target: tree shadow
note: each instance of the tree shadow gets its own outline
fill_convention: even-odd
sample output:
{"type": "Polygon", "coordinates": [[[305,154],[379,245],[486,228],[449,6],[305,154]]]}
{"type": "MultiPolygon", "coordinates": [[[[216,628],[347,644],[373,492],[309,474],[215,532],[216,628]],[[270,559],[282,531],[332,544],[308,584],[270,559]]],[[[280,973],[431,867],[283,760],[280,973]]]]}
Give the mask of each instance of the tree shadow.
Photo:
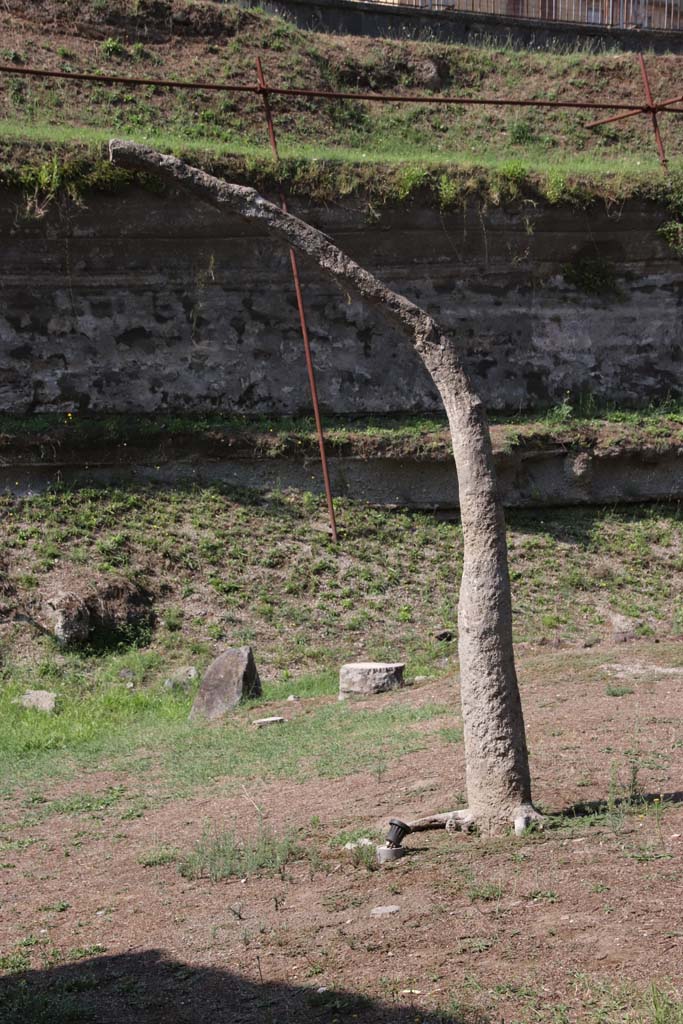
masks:
{"type": "MultiPolygon", "coordinates": [[[[198,967],[172,959],[156,949],[124,954],[103,956],[71,964],[26,971],[0,979],[0,1018],[4,1024],[206,1024],[321,1024],[416,1024],[488,1024],[489,1019],[476,1011],[428,1012],[415,1004],[407,1006],[380,1001],[341,989],[263,980],[257,982],[226,969],[198,967]]],[[[259,973],[267,967],[254,955],[255,966],[259,973]]]]}
{"type": "Polygon", "coordinates": [[[587,550],[596,546],[599,540],[596,530],[608,516],[620,525],[639,524],[646,518],[655,514],[658,518],[676,523],[680,522],[680,503],[652,501],[625,505],[607,504],[587,506],[574,505],[527,509],[521,508],[506,508],[505,513],[507,527],[518,533],[534,537],[541,533],[550,537],[554,543],[562,542],[587,550]]]}
{"type": "Polygon", "coordinates": [[[640,793],[636,799],[626,796],[617,798],[613,801],[604,800],[580,801],[561,811],[559,815],[566,818],[577,817],[587,817],[607,812],[612,807],[616,808],[639,806],[644,807],[658,803],[667,804],[683,803],[683,791],[672,791],[670,792],[648,793],[640,793]]]}

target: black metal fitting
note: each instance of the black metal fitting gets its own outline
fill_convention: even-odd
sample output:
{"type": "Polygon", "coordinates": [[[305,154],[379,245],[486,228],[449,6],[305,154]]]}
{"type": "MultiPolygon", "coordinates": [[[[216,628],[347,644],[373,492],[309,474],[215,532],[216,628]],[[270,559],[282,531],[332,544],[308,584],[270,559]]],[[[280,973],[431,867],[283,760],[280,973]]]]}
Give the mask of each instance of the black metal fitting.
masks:
{"type": "Polygon", "coordinates": [[[387,838],[386,845],[391,848],[399,848],[405,836],[411,832],[411,827],[404,822],[397,819],[390,819],[389,824],[390,828],[387,838]]]}

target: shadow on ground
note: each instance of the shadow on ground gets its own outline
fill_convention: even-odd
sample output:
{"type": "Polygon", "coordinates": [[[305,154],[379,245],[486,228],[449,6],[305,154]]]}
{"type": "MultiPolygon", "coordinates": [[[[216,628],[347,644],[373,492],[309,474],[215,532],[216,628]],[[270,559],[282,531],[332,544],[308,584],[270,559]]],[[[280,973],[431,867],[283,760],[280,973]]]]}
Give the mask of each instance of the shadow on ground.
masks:
{"type": "Polygon", "coordinates": [[[618,797],[611,802],[607,799],[587,801],[581,801],[554,813],[559,818],[581,818],[606,813],[611,809],[632,809],[636,807],[647,807],[658,804],[676,804],[683,803],[683,791],[673,791],[671,792],[649,793],[641,793],[634,796],[618,797]]]}
{"type": "MultiPolygon", "coordinates": [[[[312,1024],[416,1024],[487,1024],[488,1019],[473,1011],[431,1014],[416,1005],[393,1005],[334,988],[324,989],[320,983],[307,986],[268,981],[256,982],[227,970],[192,966],[166,957],[154,949],[140,952],[99,957],[73,964],[23,972],[0,979],[0,1020],[5,1024],[206,1024],[312,1024]]],[[[266,967],[254,954],[255,968],[266,973],[266,967]]]]}

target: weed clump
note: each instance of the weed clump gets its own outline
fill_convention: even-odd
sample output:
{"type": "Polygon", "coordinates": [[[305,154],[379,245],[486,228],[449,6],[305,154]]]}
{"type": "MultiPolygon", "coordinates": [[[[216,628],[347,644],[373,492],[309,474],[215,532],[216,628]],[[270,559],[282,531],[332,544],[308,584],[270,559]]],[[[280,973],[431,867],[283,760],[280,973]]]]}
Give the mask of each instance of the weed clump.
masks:
{"type": "Polygon", "coordinates": [[[178,857],[178,852],[175,848],[164,845],[160,845],[139,856],[137,861],[145,868],[150,867],[163,866],[175,862],[178,857]]]}
{"type": "Polygon", "coordinates": [[[619,293],[614,266],[602,257],[578,255],[570,264],[566,264],[563,268],[563,275],[566,282],[585,294],[596,296],[615,295],[619,293]]]}
{"type": "Polygon", "coordinates": [[[268,874],[283,874],[288,862],[301,858],[302,852],[289,834],[279,838],[262,825],[254,838],[243,839],[226,830],[216,833],[207,828],[193,851],[182,859],[179,865],[180,874],[184,877],[193,880],[205,878],[215,882],[232,877],[249,877],[261,872],[268,874]]]}
{"type": "Polygon", "coordinates": [[[683,223],[679,221],[668,221],[658,229],[658,233],[677,256],[683,259],[683,223]]]}

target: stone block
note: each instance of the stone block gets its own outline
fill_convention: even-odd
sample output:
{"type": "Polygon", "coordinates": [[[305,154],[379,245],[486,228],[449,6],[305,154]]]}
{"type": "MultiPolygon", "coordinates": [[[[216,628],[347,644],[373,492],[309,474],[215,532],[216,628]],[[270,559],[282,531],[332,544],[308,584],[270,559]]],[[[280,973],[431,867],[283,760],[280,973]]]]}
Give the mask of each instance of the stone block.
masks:
{"type": "Polygon", "coordinates": [[[56,693],[50,691],[40,690],[29,690],[22,695],[18,702],[23,707],[29,709],[33,709],[48,713],[54,713],[56,702],[56,693]]]}
{"type": "Polygon", "coordinates": [[[377,917],[389,916],[400,912],[400,905],[384,905],[382,906],[377,906],[370,911],[370,916],[377,917]]]}
{"type": "Polygon", "coordinates": [[[212,721],[222,718],[245,697],[261,696],[261,685],[251,646],[227,649],[209,665],[204,675],[190,713],[190,719],[201,719],[212,721]]]}
{"type": "Polygon", "coordinates": [[[390,663],[362,662],[360,663],[349,663],[342,666],[340,670],[339,685],[339,699],[343,700],[350,696],[358,695],[363,696],[380,693],[405,686],[403,673],[405,667],[405,663],[390,663]]]}

